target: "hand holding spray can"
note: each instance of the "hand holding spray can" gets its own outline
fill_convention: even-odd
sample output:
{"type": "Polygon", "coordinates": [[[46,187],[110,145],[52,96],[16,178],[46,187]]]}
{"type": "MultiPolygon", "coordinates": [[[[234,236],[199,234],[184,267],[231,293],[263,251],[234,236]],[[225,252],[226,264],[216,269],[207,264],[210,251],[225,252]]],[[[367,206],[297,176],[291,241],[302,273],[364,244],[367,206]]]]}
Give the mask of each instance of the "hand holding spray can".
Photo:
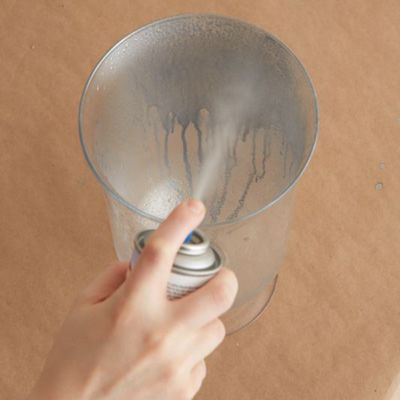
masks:
{"type": "MultiPolygon", "coordinates": [[[[180,298],[202,286],[214,276],[215,276],[222,266],[221,258],[217,251],[211,246],[209,240],[204,233],[198,230],[194,230],[188,237],[179,249],[173,264],[167,287],[167,297],[172,300],[180,298]]],[[[130,268],[133,269],[150,236],[154,230],[147,230],[139,233],[134,242],[134,249],[130,263],[130,268]]]]}

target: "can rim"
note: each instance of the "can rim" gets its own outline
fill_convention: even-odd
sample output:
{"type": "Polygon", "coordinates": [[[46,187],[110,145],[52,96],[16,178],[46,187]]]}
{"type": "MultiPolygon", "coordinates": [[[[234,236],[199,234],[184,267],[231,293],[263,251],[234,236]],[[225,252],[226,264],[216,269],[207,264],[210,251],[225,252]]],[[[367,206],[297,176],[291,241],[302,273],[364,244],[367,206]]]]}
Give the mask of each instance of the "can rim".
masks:
{"type": "Polygon", "coordinates": [[[173,265],[171,272],[173,274],[177,274],[190,277],[194,277],[199,276],[204,277],[209,276],[213,276],[221,269],[222,265],[218,265],[218,266],[214,268],[214,266],[218,264],[215,262],[212,266],[202,270],[195,270],[179,267],[173,265]]]}
{"type": "MultiPolygon", "coordinates": [[[[213,275],[221,269],[223,260],[222,256],[218,250],[210,244],[210,241],[206,235],[200,230],[194,230],[193,234],[202,239],[201,251],[196,251],[190,252],[186,250],[186,252],[181,251],[182,247],[187,246],[187,243],[183,243],[177,254],[180,254],[186,256],[190,256],[203,255],[209,248],[213,253],[215,258],[213,264],[209,265],[205,268],[200,269],[186,268],[180,265],[176,265],[174,261],[171,272],[189,276],[202,276],[213,275]]],[[[148,238],[155,229],[142,230],[137,234],[134,240],[134,246],[139,254],[144,250],[148,238]]],[[[196,244],[192,244],[192,248],[195,248],[196,244]]]]}

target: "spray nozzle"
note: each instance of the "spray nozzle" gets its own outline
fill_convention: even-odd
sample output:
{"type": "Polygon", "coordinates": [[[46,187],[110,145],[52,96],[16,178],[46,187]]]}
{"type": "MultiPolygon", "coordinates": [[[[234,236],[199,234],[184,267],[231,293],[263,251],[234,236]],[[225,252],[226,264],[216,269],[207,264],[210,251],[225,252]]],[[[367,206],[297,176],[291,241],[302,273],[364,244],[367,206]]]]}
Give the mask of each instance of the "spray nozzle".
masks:
{"type": "Polygon", "coordinates": [[[191,242],[193,236],[193,232],[192,230],[186,238],[184,242],[186,244],[191,242]]]}

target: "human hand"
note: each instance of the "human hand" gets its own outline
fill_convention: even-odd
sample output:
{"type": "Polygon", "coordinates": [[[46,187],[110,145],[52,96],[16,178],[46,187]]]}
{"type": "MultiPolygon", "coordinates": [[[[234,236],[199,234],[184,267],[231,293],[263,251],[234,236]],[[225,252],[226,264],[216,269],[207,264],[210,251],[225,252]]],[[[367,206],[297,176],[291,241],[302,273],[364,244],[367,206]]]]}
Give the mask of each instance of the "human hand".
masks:
{"type": "Polygon", "coordinates": [[[169,301],[166,296],[167,281],[176,254],[188,233],[199,225],[204,217],[205,209],[201,202],[189,200],[178,206],[150,238],[133,271],[129,270],[128,263],[118,263],[104,271],[79,297],[58,334],[38,382],[28,400],[188,400],[193,398],[200,388],[206,372],[204,359],[215,350],[225,337],[225,329],[218,317],[231,307],[237,292],[237,280],[232,272],[224,268],[203,287],[179,300],[169,301]]]}

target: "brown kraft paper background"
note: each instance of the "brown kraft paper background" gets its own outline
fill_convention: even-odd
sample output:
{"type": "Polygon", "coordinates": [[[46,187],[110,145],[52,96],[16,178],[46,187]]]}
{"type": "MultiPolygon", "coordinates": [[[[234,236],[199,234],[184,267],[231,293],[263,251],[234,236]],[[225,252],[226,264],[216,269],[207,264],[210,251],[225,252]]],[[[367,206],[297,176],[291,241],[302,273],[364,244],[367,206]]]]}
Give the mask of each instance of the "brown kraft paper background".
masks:
{"type": "Polygon", "coordinates": [[[26,396],[38,375],[53,338],[76,294],[115,258],[102,190],[84,162],[77,135],[77,107],[84,83],[93,66],[106,50],[124,35],[151,21],[172,15],[193,12],[212,12],[236,17],[255,24],[276,35],[293,50],[309,71],[318,93],[321,118],[319,143],[310,167],[299,183],[289,242],[289,253],[282,267],[277,292],[270,307],[253,326],[228,338],[217,352],[208,359],[208,377],[197,399],[202,400],[371,400],[386,399],[389,387],[400,371],[400,58],[400,2],[396,0],[355,0],[351,1],[307,0],[202,1],[54,0],[0,0],[0,286],[0,400],[17,400],[26,396]]]}

